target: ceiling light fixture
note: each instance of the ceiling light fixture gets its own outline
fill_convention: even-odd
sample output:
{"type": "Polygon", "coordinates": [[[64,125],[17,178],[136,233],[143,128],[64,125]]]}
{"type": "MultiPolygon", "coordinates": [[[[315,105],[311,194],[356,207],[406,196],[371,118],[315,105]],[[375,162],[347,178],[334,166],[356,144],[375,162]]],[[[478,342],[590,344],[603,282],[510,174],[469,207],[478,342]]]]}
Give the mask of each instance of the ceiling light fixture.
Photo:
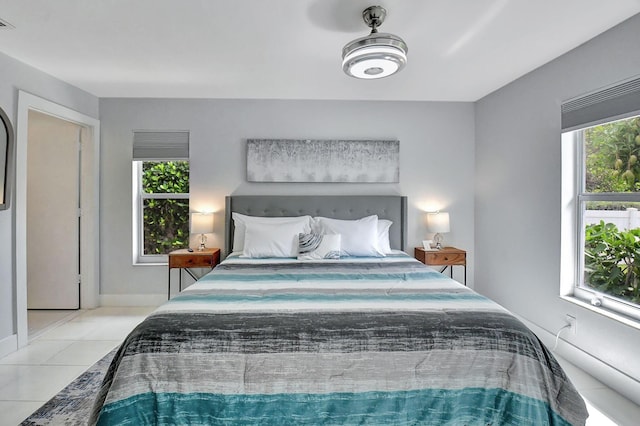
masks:
{"type": "Polygon", "coordinates": [[[387,33],[378,33],[377,28],[383,23],[387,13],[382,6],[371,6],[364,10],[362,14],[364,22],[373,30],[369,35],[352,41],[345,46],[342,53],[343,60],[342,66],[345,73],[353,77],[363,79],[376,79],[389,76],[399,71],[406,65],[408,48],[405,42],[398,36],[387,33]]]}

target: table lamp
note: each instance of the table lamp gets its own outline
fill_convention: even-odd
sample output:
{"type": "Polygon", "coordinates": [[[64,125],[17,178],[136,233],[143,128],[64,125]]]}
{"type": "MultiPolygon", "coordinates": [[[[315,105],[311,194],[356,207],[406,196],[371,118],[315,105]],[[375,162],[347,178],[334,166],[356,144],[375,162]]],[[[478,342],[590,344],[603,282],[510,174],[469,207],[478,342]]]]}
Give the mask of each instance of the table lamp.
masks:
{"type": "Polygon", "coordinates": [[[213,213],[192,213],[191,218],[191,225],[190,229],[192,234],[200,234],[201,241],[199,246],[198,251],[202,251],[205,249],[206,235],[204,234],[213,233],[214,227],[214,217],[213,213]]]}
{"type": "Polygon", "coordinates": [[[442,233],[446,233],[450,231],[449,213],[437,211],[438,212],[431,212],[427,213],[427,227],[429,232],[435,233],[433,239],[436,245],[436,249],[440,250],[442,247],[443,238],[442,233]]]}

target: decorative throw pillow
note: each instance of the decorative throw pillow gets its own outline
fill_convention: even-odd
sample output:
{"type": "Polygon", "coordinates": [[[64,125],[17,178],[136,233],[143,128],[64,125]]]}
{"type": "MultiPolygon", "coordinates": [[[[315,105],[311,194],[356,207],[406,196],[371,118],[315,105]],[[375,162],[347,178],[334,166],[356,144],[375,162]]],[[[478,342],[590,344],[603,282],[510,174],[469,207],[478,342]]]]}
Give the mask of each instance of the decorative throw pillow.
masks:
{"type": "Polygon", "coordinates": [[[340,259],[340,248],[341,236],[338,234],[329,234],[299,233],[298,259],[301,260],[335,259],[340,259]]]}

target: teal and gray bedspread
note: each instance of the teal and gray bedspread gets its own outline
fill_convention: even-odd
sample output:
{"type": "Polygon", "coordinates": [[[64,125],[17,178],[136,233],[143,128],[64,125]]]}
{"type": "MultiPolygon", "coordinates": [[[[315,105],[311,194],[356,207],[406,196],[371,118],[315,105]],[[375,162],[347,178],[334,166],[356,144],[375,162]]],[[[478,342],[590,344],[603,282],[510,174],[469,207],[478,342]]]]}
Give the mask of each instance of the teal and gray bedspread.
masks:
{"type": "Polygon", "coordinates": [[[585,404],[549,351],[521,322],[497,304],[403,254],[380,259],[350,258],[332,261],[302,262],[291,259],[254,260],[230,257],[195,284],[156,310],[127,337],[111,365],[89,424],[109,425],[584,425],[587,414],[585,404]]]}

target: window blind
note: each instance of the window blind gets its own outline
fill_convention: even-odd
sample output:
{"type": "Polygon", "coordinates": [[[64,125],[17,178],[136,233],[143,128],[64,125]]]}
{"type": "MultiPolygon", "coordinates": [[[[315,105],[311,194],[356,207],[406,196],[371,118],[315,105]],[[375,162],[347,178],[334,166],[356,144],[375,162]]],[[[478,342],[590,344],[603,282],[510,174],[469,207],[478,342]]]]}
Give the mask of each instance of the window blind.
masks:
{"type": "Polygon", "coordinates": [[[640,77],[636,77],[600,90],[566,101],[561,105],[562,123],[562,130],[566,131],[597,124],[619,118],[632,115],[640,110],[640,77]]]}
{"type": "Polygon", "coordinates": [[[134,131],[133,150],[133,160],[140,161],[167,160],[189,160],[189,131],[134,131]]]}

